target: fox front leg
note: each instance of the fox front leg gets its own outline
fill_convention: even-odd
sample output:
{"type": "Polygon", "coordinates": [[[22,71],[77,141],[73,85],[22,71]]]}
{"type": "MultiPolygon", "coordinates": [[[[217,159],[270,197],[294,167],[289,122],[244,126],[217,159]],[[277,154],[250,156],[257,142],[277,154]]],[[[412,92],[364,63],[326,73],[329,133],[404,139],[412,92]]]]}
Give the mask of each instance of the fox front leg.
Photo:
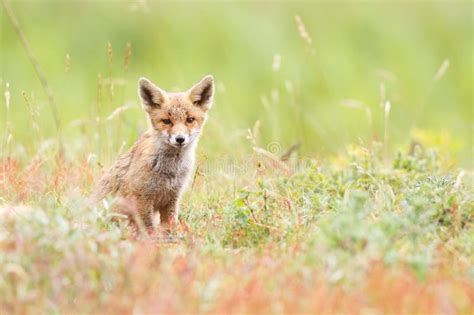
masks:
{"type": "Polygon", "coordinates": [[[148,233],[149,232],[152,232],[154,228],[153,219],[153,208],[151,203],[146,201],[142,201],[137,203],[138,213],[136,216],[135,220],[138,226],[146,229],[148,233]]]}
{"type": "Polygon", "coordinates": [[[170,231],[170,228],[177,223],[178,210],[179,204],[178,200],[173,200],[165,206],[160,208],[159,210],[160,216],[160,227],[166,229],[164,230],[170,231]]]}

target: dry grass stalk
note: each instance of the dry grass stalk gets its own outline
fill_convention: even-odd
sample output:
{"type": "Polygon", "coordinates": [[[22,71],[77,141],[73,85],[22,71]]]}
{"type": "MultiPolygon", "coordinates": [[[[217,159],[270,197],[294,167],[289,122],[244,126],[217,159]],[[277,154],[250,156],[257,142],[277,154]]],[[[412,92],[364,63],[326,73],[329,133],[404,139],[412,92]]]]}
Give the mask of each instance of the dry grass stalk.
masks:
{"type": "Polygon", "coordinates": [[[69,72],[71,68],[71,59],[69,54],[66,54],[65,59],[64,65],[65,67],[65,73],[69,73],[69,72]]]}
{"type": "Polygon", "coordinates": [[[298,31],[302,39],[309,45],[313,44],[312,43],[312,39],[307,31],[307,30],[300,16],[299,15],[295,15],[295,20],[297,25],[298,31]]]}
{"type": "Polygon", "coordinates": [[[130,61],[132,53],[132,49],[131,44],[132,43],[128,42],[127,41],[125,49],[124,64],[124,71],[127,72],[128,72],[130,61]]]}

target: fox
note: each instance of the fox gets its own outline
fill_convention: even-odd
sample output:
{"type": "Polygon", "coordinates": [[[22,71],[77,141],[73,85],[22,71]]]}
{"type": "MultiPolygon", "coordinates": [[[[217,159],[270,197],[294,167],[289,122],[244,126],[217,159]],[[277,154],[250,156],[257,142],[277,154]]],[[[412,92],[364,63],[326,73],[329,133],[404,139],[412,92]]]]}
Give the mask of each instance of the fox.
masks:
{"type": "Polygon", "coordinates": [[[214,94],[214,79],[212,75],[207,75],[185,92],[169,93],[159,87],[147,78],[141,77],[138,82],[138,92],[142,106],[148,117],[149,127],[138,139],[127,152],[119,156],[109,169],[105,171],[99,181],[92,198],[96,203],[109,195],[118,197],[118,203],[123,209],[118,211],[136,217],[148,231],[155,231],[154,219],[159,213],[160,221],[160,226],[169,231],[170,226],[177,223],[180,201],[182,195],[189,181],[195,162],[196,150],[201,133],[208,117],[208,111],[212,107],[214,94]]]}

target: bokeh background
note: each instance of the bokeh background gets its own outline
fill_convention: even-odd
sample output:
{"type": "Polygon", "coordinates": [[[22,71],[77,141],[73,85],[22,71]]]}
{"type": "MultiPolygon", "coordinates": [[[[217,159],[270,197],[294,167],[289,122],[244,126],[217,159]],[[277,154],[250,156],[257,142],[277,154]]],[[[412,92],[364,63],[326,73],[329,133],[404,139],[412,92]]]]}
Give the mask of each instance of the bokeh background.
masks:
{"type": "MultiPolygon", "coordinates": [[[[398,149],[407,150],[413,141],[439,146],[464,165],[472,165],[472,101],[473,72],[472,63],[472,6],[471,2],[330,2],[226,2],[96,1],[10,1],[11,5],[54,94],[59,110],[64,142],[99,155],[104,162],[132,142],[146,127],[146,119],[138,103],[135,84],[140,76],[146,76],[163,88],[170,91],[186,89],[208,73],[215,75],[217,86],[215,104],[199,152],[210,157],[247,154],[252,149],[246,131],[260,121],[260,146],[277,141],[283,149],[300,142],[300,155],[315,157],[328,156],[341,152],[348,144],[387,140],[392,153],[398,149]],[[110,116],[118,107],[122,110],[110,116]]],[[[12,134],[12,142],[31,151],[45,139],[55,138],[57,132],[46,96],[15,31],[6,15],[1,13],[0,79],[3,95],[8,82],[11,97],[9,114],[3,96],[0,109],[2,129],[12,134]],[[32,127],[35,120],[39,125],[38,131],[32,127]]]]}

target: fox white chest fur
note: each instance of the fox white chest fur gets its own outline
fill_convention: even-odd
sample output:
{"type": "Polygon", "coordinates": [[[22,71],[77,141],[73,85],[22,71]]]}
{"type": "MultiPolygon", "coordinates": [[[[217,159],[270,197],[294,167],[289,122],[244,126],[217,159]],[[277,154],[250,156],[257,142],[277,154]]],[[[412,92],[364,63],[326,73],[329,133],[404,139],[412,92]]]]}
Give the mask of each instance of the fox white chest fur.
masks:
{"type": "Polygon", "coordinates": [[[195,152],[196,146],[194,143],[185,148],[179,149],[158,144],[155,152],[151,152],[145,156],[139,157],[145,161],[139,168],[135,168],[127,174],[129,178],[128,181],[130,184],[129,190],[133,192],[133,195],[139,195],[152,201],[158,207],[166,205],[173,200],[177,200],[186,187],[195,163],[195,152]],[[149,174],[145,178],[141,175],[145,173],[149,174]]]}
{"type": "Polygon", "coordinates": [[[139,218],[145,226],[151,228],[153,224],[153,217],[155,213],[160,213],[160,223],[166,225],[177,219],[180,198],[189,180],[195,161],[195,152],[200,135],[207,118],[207,113],[212,104],[214,85],[212,76],[206,76],[189,90],[182,93],[167,93],[146,79],[139,79],[139,93],[143,107],[147,113],[150,123],[150,128],[139,138],[128,152],[119,157],[112,167],[105,172],[96,191],[96,199],[104,198],[109,193],[118,196],[128,208],[139,214],[139,218]]]}

